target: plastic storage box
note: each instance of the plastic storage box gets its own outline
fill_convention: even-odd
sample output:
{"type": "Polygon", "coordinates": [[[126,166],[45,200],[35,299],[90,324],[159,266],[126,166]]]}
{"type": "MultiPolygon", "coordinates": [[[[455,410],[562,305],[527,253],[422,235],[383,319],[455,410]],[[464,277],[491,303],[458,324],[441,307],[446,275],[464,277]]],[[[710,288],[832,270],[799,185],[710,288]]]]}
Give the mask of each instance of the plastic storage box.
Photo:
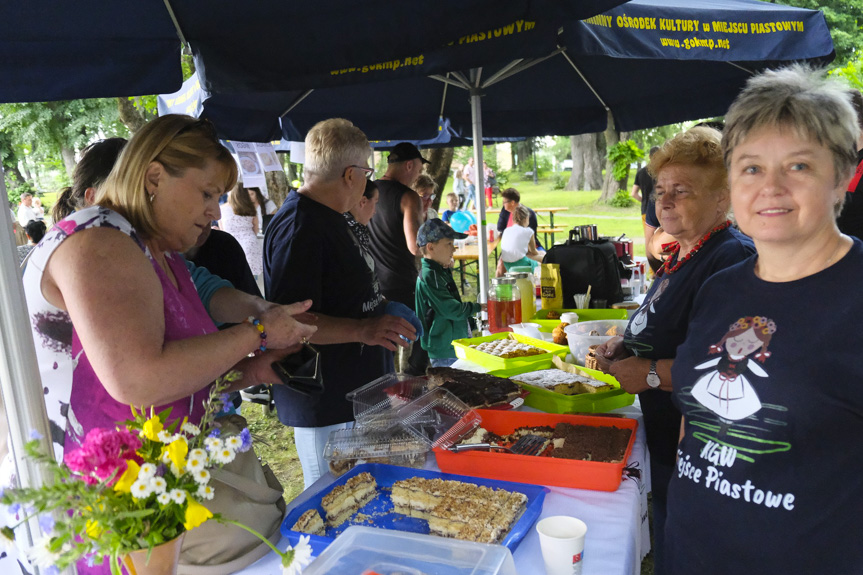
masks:
{"type": "Polygon", "coordinates": [[[475,338],[457,339],[452,342],[457,357],[471,361],[489,370],[522,368],[541,369],[551,366],[552,355],[557,355],[564,359],[568,351],[567,347],[517,334],[506,332],[475,338]],[[529,356],[510,358],[506,359],[482,352],[470,346],[485,342],[509,338],[513,338],[517,341],[548,351],[546,353],[529,356]]]}
{"type": "Polygon", "coordinates": [[[564,415],[524,412],[505,412],[489,410],[477,410],[481,416],[483,428],[499,435],[506,435],[523,426],[553,426],[564,421],[576,425],[607,426],[633,430],[622,462],[616,463],[563,459],[541,456],[519,455],[496,451],[467,451],[456,453],[438,447],[434,450],[438,465],[442,471],[467,475],[540,485],[557,486],[616,492],[620,484],[624,467],[630,456],[636,435],[637,421],[633,419],[602,416],[564,415]]]}
{"type": "Polygon", "coordinates": [[[378,430],[367,428],[342,429],[331,432],[323,454],[328,463],[329,471],[337,478],[358,464],[367,463],[381,463],[405,467],[422,468],[426,460],[426,455],[430,448],[428,444],[411,434],[401,424],[385,430],[378,430]]]}
{"type": "Polygon", "coordinates": [[[395,416],[397,409],[418,398],[428,391],[428,383],[426,379],[400,374],[387,374],[361,387],[346,394],[346,399],[353,403],[354,418],[358,426],[370,428],[385,429],[397,423],[395,416]]]}
{"type": "Polygon", "coordinates": [[[628,319],[627,310],[621,309],[542,309],[537,312],[533,319],[524,320],[540,324],[540,332],[550,332],[561,323],[561,319],[548,319],[547,317],[549,312],[554,311],[559,314],[570,312],[575,312],[579,318],[579,323],[589,321],[612,319],[628,319]]]}
{"type": "MultiPolygon", "coordinates": [[[[520,387],[530,392],[525,399],[525,405],[535,408],[547,413],[568,414],[581,413],[602,413],[633,404],[635,397],[621,389],[618,381],[612,376],[596,370],[581,368],[588,376],[613,386],[616,389],[597,393],[590,393],[575,395],[567,395],[555,392],[546,388],[517,382],[520,387]]],[[[508,378],[518,374],[507,374],[508,378]]],[[[489,372],[495,375],[502,375],[496,372],[489,372]]]]}
{"type": "Polygon", "coordinates": [[[569,325],[564,328],[571,353],[579,365],[584,366],[586,356],[591,346],[604,343],[616,335],[623,336],[629,321],[621,318],[621,320],[603,320],[587,321],[569,325]],[[616,334],[608,335],[611,330],[616,334]],[[597,335],[590,334],[597,331],[597,335]]]}
{"type": "Polygon", "coordinates": [[[428,535],[395,531],[362,526],[351,526],[327,549],[303,571],[304,575],[360,575],[364,574],[391,575],[424,575],[430,573],[438,575],[517,575],[511,553],[506,547],[442,538],[428,535]]]}
{"type": "Polygon", "coordinates": [[[399,409],[396,416],[402,426],[417,438],[425,443],[430,447],[446,447],[457,441],[463,436],[474,430],[480,424],[480,417],[476,410],[472,409],[454,395],[442,388],[436,388],[399,409]]]}

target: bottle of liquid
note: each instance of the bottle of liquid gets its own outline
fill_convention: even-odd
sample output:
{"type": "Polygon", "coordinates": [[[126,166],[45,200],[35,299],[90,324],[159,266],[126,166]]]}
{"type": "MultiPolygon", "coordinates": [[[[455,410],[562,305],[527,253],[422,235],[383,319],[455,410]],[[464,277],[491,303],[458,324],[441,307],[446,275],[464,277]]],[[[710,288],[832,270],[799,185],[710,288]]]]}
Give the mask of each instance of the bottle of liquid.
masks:
{"type": "Polygon", "coordinates": [[[522,272],[508,272],[505,277],[511,277],[516,279],[516,285],[521,295],[521,314],[522,322],[527,322],[531,320],[536,313],[536,303],[534,285],[530,273],[522,272]]]}
{"type": "Polygon", "coordinates": [[[515,278],[509,277],[492,278],[488,296],[488,312],[489,332],[494,333],[512,331],[509,325],[522,322],[521,296],[515,278]]]}

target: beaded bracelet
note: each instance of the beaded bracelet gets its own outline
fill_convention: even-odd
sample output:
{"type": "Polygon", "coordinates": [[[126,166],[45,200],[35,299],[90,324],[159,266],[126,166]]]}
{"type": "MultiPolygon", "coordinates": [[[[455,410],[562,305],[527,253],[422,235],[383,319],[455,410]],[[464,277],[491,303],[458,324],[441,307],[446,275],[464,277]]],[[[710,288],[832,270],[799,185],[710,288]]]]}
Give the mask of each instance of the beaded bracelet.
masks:
{"type": "Polygon", "coordinates": [[[249,316],[246,321],[255,327],[259,333],[259,336],[261,340],[259,348],[253,351],[249,356],[256,356],[266,351],[267,347],[267,334],[263,325],[260,320],[253,316],[249,316]]]}

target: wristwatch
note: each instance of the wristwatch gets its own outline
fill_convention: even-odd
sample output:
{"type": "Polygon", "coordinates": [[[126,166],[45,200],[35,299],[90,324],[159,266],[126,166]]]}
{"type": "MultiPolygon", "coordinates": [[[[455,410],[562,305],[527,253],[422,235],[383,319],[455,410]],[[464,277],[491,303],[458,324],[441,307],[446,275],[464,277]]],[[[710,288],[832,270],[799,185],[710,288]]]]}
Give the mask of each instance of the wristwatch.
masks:
{"type": "Polygon", "coordinates": [[[648,374],[646,378],[646,382],[649,387],[654,389],[659,387],[661,382],[659,377],[656,371],[657,364],[657,360],[652,360],[650,366],[648,374]]]}

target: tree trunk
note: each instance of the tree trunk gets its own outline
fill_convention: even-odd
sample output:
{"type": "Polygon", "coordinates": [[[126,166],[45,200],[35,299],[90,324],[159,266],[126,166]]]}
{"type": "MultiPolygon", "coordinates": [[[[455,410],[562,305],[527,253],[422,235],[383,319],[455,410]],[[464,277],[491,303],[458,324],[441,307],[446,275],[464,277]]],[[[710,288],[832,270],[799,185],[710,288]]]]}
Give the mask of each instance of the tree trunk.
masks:
{"type": "Polygon", "coordinates": [[[265,175],[269,198],[275,203],[277,207],[281,207],[290,189],[286,173],[281,171],[274,171],[270,172],[266,172],[265,175]]]}
{"type": "Polygon", "coordinates": [[[450,173],[451,166],[454,154],[453,148],[437,148],[428,151],[426,157],[431,162],[426,167],[426,171],[432,178],[438,186],[437,196],[431,205],[435,210],[439,210],[450,173]]]}
{"type": "Polygon", "coordinates": [[[125,97],[118,97],[117,100],[119,119],[129,130],[133,134],[147,123],[147,119],[145,116],[134,104],[131,98],[125,97]]]}
{"type": "Polygon", "coordinates": [[[602,184],[602,166],[600,148],[600,133],[586,134],[589,144],[585,146],[584,169],[584,189],[589,190],[596,190],[601,188],[602,184]]]}
{"type": "Polygon", "coordinates": [[[577,136],[570,136],[571,155],[572,161],[571,174],[569,180],[563,189],[570,191],[581,190],[584,179],[584,152],[582,148],[584,141],[582,135],[577,136]]]}
{"type": "MultiPolygon", "coordinates": [[[[602,188],[602,192],[598,202],[603,203],[608,203],[616,194],[619,188],[619,183],[613,178],[613,164],[608,158],[606,152],[605,169],[605,175],[602,188]]],[[[609,150],[620,142],[620,136],[615,127],[613,117],[610,112],[608,114],[607,127],[604,133],[606,142],[606,150],[609,150]]]]}
{"type": "Polygon", "coordinates": [[[74,170],[76,164],[74,154],[74,150],[67,146],[63,145],[60,150],[65,169],[68,177],[71,181],[74,170]]]}

